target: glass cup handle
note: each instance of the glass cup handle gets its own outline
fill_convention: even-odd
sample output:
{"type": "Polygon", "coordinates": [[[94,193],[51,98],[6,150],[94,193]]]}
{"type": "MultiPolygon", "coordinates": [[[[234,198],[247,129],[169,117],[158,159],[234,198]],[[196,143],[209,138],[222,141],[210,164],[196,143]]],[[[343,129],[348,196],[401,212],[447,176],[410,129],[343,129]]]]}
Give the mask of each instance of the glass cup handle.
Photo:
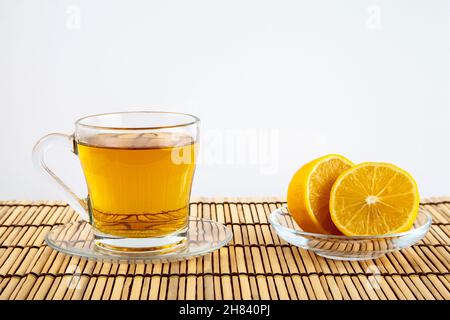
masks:
{"type": "Polygon", "coordinates": [[[77,196],[46,164],[45,159],[45,155],[47,150],[52,147],[55,146],[61,147],[75,154],[75,143],[74,136],[57,133],[52,133],[41,138],[34,146],[32,154],[34,166],[50,180],[58,186],[58,189],[63,191],[63,195],[70,206],[77,211],[80,216],[83,220],[90,221],[89,217],[87,201],[77,196]]]}

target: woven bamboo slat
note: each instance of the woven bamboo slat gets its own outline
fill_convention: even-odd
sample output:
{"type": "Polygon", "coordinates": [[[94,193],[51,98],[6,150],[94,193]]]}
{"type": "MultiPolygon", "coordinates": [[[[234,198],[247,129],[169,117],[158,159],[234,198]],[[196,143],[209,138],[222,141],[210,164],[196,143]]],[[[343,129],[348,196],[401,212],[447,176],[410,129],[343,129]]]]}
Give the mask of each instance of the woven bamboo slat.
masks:
{"type": "Polygon", "coordinates": [[[372,300],[411,299],[450,300],[450,198],[423,199],[422,204],[433,216],[433,225],[423,241],[410,248],[389,254],[379,259],[359,262],[327,260],[309,252],[290,245],[279,238],[270,226],[267,218],[271,211],[284,204],[281,198],[196,198],[191,204],[191,215],[213,219],[226,224],[233,232],[233,238],[229,245],[206,256],[181,262],[146,264],[109,263],[83,259],[62,254],[48,247],[44,241],[46,233],[54,226],[77,220],[77,214],[63,202],[51,201],[0,201],[0,299],[167,299],[198,300],[261,299],[332,299],[343,300],[355,299],[372,300]]]}

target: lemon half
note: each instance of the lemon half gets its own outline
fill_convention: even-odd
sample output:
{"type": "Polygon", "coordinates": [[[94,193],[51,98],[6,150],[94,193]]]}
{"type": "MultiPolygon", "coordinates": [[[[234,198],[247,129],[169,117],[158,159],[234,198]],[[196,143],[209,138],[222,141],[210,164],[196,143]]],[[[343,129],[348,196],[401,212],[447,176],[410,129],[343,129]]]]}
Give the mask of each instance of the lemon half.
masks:
{"type": "Polygon", "coordinates": [[[336,180],[331,190],[329,205],[331,218],[335,226],[345,235],[351,236],[366,235],[381,235],[401,232],[409,230],[415,221],[418,211],[420,199],[417,184],[411,175],[402,169],[387,163],[368,162],[357,165],[342,173],[336,180]]]}
{"type": "Polygon", "coordinates": [[[292,216],[297,223],[304,231],[317,233],[332,234],[340,234],[340,230],[336,228],[331,219],[329,209],[329,199],[331,190],[334,183],[340,174],[353,166],[351,161],[340,155],[334,154],[330,154],[314,160],[306,164],[297,171],[292,178],[288,188],[287,199],[288,208],[292,216]]]}

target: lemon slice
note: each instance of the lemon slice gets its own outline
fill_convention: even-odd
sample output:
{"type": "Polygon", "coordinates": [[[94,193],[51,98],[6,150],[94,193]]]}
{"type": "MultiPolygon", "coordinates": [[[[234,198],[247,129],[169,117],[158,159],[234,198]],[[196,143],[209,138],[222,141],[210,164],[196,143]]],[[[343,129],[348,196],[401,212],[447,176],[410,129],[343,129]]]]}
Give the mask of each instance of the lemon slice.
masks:
{"type": "Polygon", "coordinates": [[[329,209],[329,200],[330,192],[334,182],[341,173],[353,166],[352,162],[340,155],[330,154],[314,160],[306,164],[297,171],[291,180],[288,188],[287,201],[288,208],[292,216],[297,223],[304,231],[317,233],[334,234],[340,234],[339,230],[335,227],[331,219],[329,209]]]}
{"type": "Polygon", "coordinates": [[[420,201],[417,184],[411,175],[402,169],[387,163],[362,163],[351,168],[340,175],[333,186],[330,195],[330,208],[331,218],[337,228],[345,235],[351,236],[368,235],[381,235],[401,232],[409,230],[412,226],[417,215],[420,201]]]}

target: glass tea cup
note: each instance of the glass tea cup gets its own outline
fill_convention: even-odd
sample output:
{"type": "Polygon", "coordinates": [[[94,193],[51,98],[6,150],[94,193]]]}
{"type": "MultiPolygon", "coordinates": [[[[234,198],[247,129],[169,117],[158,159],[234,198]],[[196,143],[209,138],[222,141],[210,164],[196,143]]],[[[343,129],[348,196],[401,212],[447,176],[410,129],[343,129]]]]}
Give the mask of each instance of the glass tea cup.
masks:
{"type": "Polygon", "coordinates": [[[181,249],[186,245],[189,213],[189,203],[192,181],[194,176],[199,137],[199,119],[192,115],[168,112],[145,111],[141,112],[123,112],[94,115],[79,119],[75,124],[75,132],[71,135],[52,133],[39,140],[33,150],[33,160],[35,165],[55,182],[64,193],[67,201],[79,214],[81,218],[89,222],[94,229],[96,245],[106,250],[131,251],[150,251],[158,253],[181,249]],[[46,150],[53,146],[59,146],[74,153],[79,158],[86,182],[89,195],[85,198],[80,198],[48,167],[45,161],[46,150]]]}

